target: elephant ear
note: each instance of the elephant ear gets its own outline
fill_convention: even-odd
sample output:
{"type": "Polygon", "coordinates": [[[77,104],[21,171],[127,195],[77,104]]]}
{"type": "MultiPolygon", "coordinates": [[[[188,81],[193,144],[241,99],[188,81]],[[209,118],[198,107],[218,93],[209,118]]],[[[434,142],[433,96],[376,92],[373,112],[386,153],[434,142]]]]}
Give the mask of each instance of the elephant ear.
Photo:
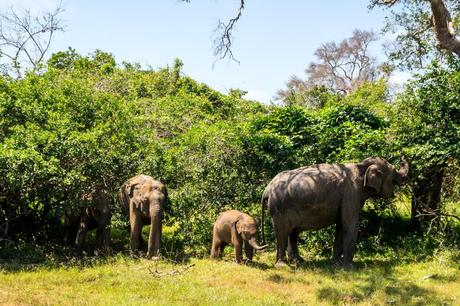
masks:
{"type": "Polygon", "coordinates": [[[128,186],[129,193],[128,193],[130,198],[133,198],[134,194],[134,191],[137,185],[140,185],[137,183],[135,183],[128,186]]]}
{"type": "Polygon", "coordinates": [[[140,184],[139,183],[135,183],[128,186],[129,191],[128,195],[131,200],[135,205],[138,208],[140,204],[140,202],[138,198],[140,196],[135,193],[135,191],[136,187],[140,184]]]}
{"type": "Polygon", "coordinates": [[[245,227],[243,223],[243,219],[241,214],[236,220],[234,224],[235,228],[237,233],[240,234],[244,231],[245,227]]]}
{"type": "Polygon", "coordinates": [[[380,192],[383,181],[383,175],[382,171],[379,170],[377,165],[372,165],[367,168],[367,169],[365,173],[364,180],[364,187],[369,187],[374,189],[375,191],[380,192]]]}
{"type": "Polygon", "coordinates": [[[169,214],[171,213],[170,209],[170,205],[169,200],[168,191],[166,186],[164,186],[164,194],[165,198],[164,207],[164,211],[169,214]]]}

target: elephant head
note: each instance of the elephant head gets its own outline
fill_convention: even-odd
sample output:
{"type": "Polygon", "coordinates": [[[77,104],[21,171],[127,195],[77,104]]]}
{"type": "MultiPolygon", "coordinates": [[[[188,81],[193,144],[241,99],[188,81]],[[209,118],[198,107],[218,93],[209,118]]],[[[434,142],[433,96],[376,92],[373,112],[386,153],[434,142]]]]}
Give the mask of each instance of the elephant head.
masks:
{"type": "Polygon", "coordinates": [[[380,158],[367,158],[359,164],[364,167],[365,171],[364,176],[364,187],[372,190],[373,195],[378,195],[384,198],[391,198],[393,195],[395,185],[401,185],[407,178],[409,170],[409,165],[406,159],[402,156],[400,169],[399,171],[391,164],[384,159],[380,158]]]}
{"type": "Polygon", "coordinates": [[[235,223],[236,231],[241,237],[245,241],[247,241],[250,246],[256,250],[262,250],[266,249],[269,245],[259,246],[256,240],[257,232],[257,222],[251,217],[247,215],[242,214],[235,223]]]}
{"type": "Polygon", "coordinates": [[[129,190],[128,195],[130,199],[131,203],[135,208],[140,210],[143,214],[148,215],[152,213],[152,212],[161,213],[166,205],[168,195],[167,194],[167,190],[165,185],[159,181],[146,179],[141,176],[129,184],[129,190]]]}

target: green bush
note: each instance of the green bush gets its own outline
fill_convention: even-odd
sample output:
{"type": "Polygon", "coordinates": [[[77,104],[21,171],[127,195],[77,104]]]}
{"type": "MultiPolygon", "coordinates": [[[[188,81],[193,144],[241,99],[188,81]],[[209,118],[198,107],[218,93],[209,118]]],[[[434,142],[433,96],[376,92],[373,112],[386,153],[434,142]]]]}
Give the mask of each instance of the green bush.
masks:
{"type": "MultiPolygon", "coordinates": [[[[31,73],[18,80],[0,78],[0,238],[0,244],[16,250],[27,249],[27,243],[39,244],[45,241],[59,242],[62,238],[62,224],[64,212],[81,207],[81,196],[93,186],[105,188],[115,196],[121,184],[132,176],[143,173],[163,181],[169,189],[170,204],[166,209],[163,250],[172,256],[179,254],[207,255],[210,246],[212,225],[219,212],[228,209],[239,209],[259,218],[261,211],[260,199],[265,186],[278,172],[316,163],[358,161],[370,156],[381,156],[394,163],[402,151],[413,157],[413,178],[422,173],[426,165],[453,165],[445,170],[452,186],[458,186],[458,107],[458,72],[438,67],[412,84],[395,105],[387,103],[387,90],[385,82],[367,83],[345,97],[330,99],[321,104],[322,108],[314,110],[293,106],[270,106],[242,99],[244,91],[235,89],[226,95],[181,74],[182,62],[177,59],[172,66],[157,70],[143,69],[138,65],[127,63],[117,64],[111,54],[99,51],[84,57],[70,49],[51,56],[47,70],[39,75],[31,73]],[[402,119],[397,116],[403,112],[407,114],[402,119]]],[[[392,246],[402,249],[419,242],[421,252],[433,253],[440,244],[457,245],[455,231],[423,237],[426,227],[405,236],[410,224],[407,215],[400,216],[389,201],[368,202],[361,224],[360,249],[364,255],[370,252],[391,252],[392,246]]],[[[306,250],[321,255],[330,254],[334,233],[332,228],[303,234],[302,240],[306,250]]],[[[127,219],[115,204],[113,221],[113,242],[116,251],[125,248],[128,240],[127,219]]],[[[275,243],[270,222],[266,221],[269,242],[275,243]]],[[[458,193],[452,187],[449,196],[453,204],[458,200],[458,193]]],[[[406,188],[402,194],[410,194],[411,188],[406,188]]]]}

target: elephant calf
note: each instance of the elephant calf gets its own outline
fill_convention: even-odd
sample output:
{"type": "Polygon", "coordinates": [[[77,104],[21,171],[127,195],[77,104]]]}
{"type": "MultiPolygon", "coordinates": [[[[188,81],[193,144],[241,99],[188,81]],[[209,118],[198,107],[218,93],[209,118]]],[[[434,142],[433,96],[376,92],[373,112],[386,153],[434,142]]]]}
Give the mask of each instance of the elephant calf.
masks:
{"type": "Polygon", "coordinates": [[[139,247],[141,236],[141,230],[143,225],[149,224],[151,225],[148,243],[148,247],[147,258],[158,257],[160,253],[160,246],[162,227],[163,212],[167,202],[167,190],[165,185],[149,176],[145,175],[139,175],[130,179],[123,184],[120,189],[119,196],[120,203],[124,212],[129,214],[130,226],[130,246],[131,252],[135,252],[139,247]]]}
{"type": "Polygon", "coordinates": [[[97,229],[96,236],[96,249],[100,249],[107,253],[110,253],[110,234],[111,208],[113,201],[112,196],[106,191],[98,189],[94,189],[89,193],[84,195],[82,201],[89,201],[91,204],[87,207],[82,209],[78,212],[74,213],[70,213],[65,216],[65,223],[67,230],[66,237],[67,243],[74,245],[77,253],[81,254],[81,248],[88,230],[97,229]]]}
{"type": "Polygon", "coordinates": [[[244,243],[246,258],[250,261],[252,261],[253,255],[253,249],[262,250],[268,246],[259,246],[256,241],[257,229],[257,222],[249,215],[236,210],[230,210],[221,213],[218,217],[214,225],[213,232],[213,237],[211,254],[211,258],[216,259],[220,259],[227,244],[233,244],[235,251],[236,260],[239,264],[242,260],[242,248],[244,243]]]}

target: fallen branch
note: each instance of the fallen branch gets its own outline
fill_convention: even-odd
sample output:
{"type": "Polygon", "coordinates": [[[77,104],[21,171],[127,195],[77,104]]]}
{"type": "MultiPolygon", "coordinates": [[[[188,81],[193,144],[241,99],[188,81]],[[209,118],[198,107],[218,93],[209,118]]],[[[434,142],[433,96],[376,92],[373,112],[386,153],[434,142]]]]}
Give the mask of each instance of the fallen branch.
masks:
{"type": "Polygon", "coordinates": [[[158,277],[170,276],[182,274],[186,272],[188,270],[195,266],[195,264],[190,264],[183,267],[179,269],[173,269],[169,271],[159,271],[158,266],[158,264],[159,260],[156,260],[155,262],[154,271],[151,267],[147,267],[148,270],[153,276],[158,277]]]}

